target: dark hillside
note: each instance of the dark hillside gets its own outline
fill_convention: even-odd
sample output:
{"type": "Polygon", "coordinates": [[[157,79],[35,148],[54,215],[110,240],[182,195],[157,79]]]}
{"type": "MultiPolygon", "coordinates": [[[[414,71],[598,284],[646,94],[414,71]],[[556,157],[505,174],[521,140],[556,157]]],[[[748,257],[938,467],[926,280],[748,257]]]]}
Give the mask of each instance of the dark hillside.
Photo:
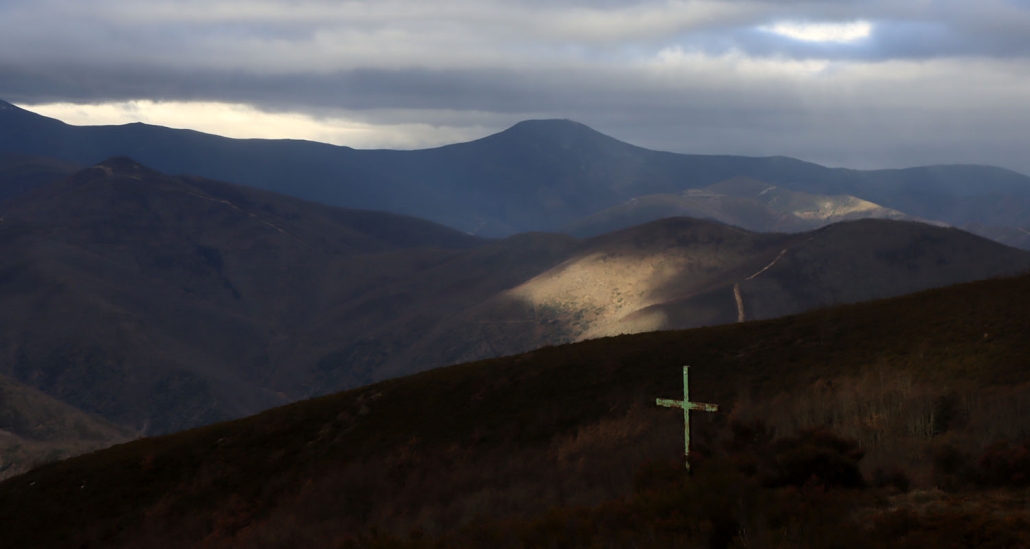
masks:
{"type": "Polygon", "coordinates": [[[64,178],[81,168],[79,166],[52,158],[36,157],[10,153],[0,153],[0,202],[7,200],[26,193],[38,187],[64,178]]]}
{"type": "Polygon", "coordinates": [[[136,433],[80,411],[40,392],[0,376],[0,479],[22,473],[34,466],[109,446],[135,438],[136,433]]]}
{"type": "Polygon", "coordinates": [[[564,540],[562,546],[692,545],[727,546],[768,534],[788,546],[860,546],[932,543],[942,535],[1007,545],[1026,522],[1018,493],[966,492],[961,509],[933,486],[963,491],[948,479],[989,479],[948,466],[997,438],[1030,429],[1018,406],[1030,386],[1030,276],[966,284],[888,300],[833,308],[781,319],[701,329],[606,338],[499,359],[445,368],[280,408],[253,417],[168,436],[143,440],[46,466],[0,484],[0,523],[6,542],[18,547],[295,546],[431,546],[434,538],[446,546],[535,546],[534,539],[564,540]],[[849,464],[860,458],[864,477],[874,486],[878,469],[897,467],[896,479],[877,492],[837,492],[831,476],[799,490],[788,476],[749,481],[745,459],[762,438],[739,431],[757,416],[768,422],[777,456],[804,461],[804,447],[849,464]],[[681,474],[682,416],[654,405],[654,398],[679,395],[681,364],[692,364],[692,397],[721,405],[721,412],[695,418],[698,459],[696,480],[688,481],[681,474]],[[835,435],[811,435],[810,426],[829,426],[835,435]]]}
{"type": "Polygon", "coordinates": [[[294,330],[328,304],[356,295],[401,273],[411,274],[485,243],[481,240],[426,221],[389,214],[344,210],[218,182],[160,175],[127,159],[114,159],[0,204],[0,293],[1,373],[81,409],[134,428],[158,433],[248,414],[292,399],[271,389],[268,380],[276,366],[270,344],[287,345],[294,330]]]}

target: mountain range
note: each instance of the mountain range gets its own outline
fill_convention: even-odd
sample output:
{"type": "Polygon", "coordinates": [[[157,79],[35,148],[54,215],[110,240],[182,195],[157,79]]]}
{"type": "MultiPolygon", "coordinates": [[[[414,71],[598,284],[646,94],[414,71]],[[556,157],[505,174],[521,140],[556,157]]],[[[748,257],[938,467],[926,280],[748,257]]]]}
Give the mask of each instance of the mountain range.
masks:
{"type": "Polygon", "coordinates": [[[140,433],[158,434],[247,415],[273,406],[449,364],[521,352],[544,346],[618,334],[765,319],[834,304],[878,298],[1030,269],[1030,254],[955,229],[908,222],[869,219],[836,224],[809,232],[760,234],[706,220],[670,218],[584,240],[561,234],[529,233],[495,241],[472,236],[428,221],[393,214],[337,208],[246,187],[188,176],[167,176],[126,158],[113,158],[0,204],[0,374],[82,411],[140,433]]]}
{"type": "MultiPolygon", "coordinates": [[[[586,219],[637,199],[653,204],[655,195],[688,197],[695,206],[700,198],[689,193],[733,178],[748,177],[783,191],[839,198],[846,209],[858,200],[912,217],[962,227],[1014,245],[1030,246],[1023,229],[1030,226],[1030,177],[990,166],[950,165],[867,171],[825,167],[785,157],[706,156],[660,152],[633,146],[566,119],[524,121],[500,133],[466,143],[421,150],[363,150],[295,140],[237,140],[191,131],[139,124],[89,127],[71,126],[0,101],[0,152],[42,156],[87,166],[114,156],[127,156],[164,173],[187,174],[233,182],[337,206],[385,211],[428,219],[466,232],[487,236],[502,236],[531,231],[577,230],[590,223],[586,219]]],[[[664,210],[685,211],[685,206],[666,204],[664,210]]],[[[811,225],[786,225],[782,229],[800,230],[811,225]]],[[[739,215],[715,219],[732,223],[739,215]]],[[[589,234],[611,228],[603,225],[589,234]]]]}

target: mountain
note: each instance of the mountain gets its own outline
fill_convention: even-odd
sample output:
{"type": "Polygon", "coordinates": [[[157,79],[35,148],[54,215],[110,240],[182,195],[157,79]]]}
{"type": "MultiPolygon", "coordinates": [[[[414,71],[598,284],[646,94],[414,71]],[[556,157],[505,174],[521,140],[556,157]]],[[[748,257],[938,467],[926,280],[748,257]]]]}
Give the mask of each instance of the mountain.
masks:
{"type": "Polygon", "coordinates": [[[77,128],[4,103],[0,105],[0,151],[47,156],[88,166],[111,156],[129,156],[162,172],[188,174],[234,182],[338,206],[387,211],[429,219],[468,232],[489,236],[505,236],[526,231],[555,231],[636,198],[654,195],[677,195],[737,177],[750,177],[789,191],[828,196],[848,195],[912,216],[959,226],[978,224],[1013,228],[1030,226],[1030,177],[997,167],[960,165],[865,171],[823,167],[791,158],[688,155],[653,151],[630,145],[568,120],[537,120],[522,122],[502,132],[475,141],[416,151],[362,150],[294,140],[234,140],[192,131],[137,124],[77,128]]]}
{"type": "MultiPolygon", "coordinates": [[[[441,324],[432,338],[425,339],[437,349],[415,344],[403,356],[440,357],[433,362],[440,364],[526,351],[538,347],[613,335],[767,319],[832,305],[901,295],[924,289],[1029,270],[1028,254],[958,230],[916,223],[871,219],[840,223],[802,234],[756,234],[713,222],[673,217],[584,241],[565,261],[474,308],[465,316],[441,324]]],[[[391,370],[397,376],[403,361],[391,370]]]]}
{"type": "Polygon", "coordinates": [[[309,318],[328,304],[363,294],[369,285],[388,284],[391,278],[411,275],[482,244],[480,240],[429,222],[388,214],[343,210],[226,184],[185,177],[166,177],[126,159],[113,159],[0,205],[0,336],[4,349],[0,372],[85,411],[149,432],[163,432],[250,413],[297,398],[276,393],[267,381],[279,366],[276,353],[309,318]]]}
{"type": "Polygon", "coordinates": [[[133,439],[136,433],[76,409],[36,390],[0,376],[0,479],[7,478],[24,472],[37,465],[107,447],[133,439]]]}
{"type": "Polygon", "coordinates": [[[64,178],[82,167],[77,165],[51,158],[27,156],[18,154],[6,153],[0,153],[0,202],[18,196],[38,187],[64,178]]]}
{"type": "Polygon", "coordinates": [[[714,220],[757,232],[800,232],[842,221],[870,218],[877,219],[918,220],[904,214],[855,197],[846,195],[826,196],[788,190],[747,177],[738,177],[699,189],[691,189],[678,194],[648,195],[634,198],[624,203],[581,219],[566,227],[561,231],[580,237],[590,237],[669,217],[691,217],[714,220]]]}
{"type": "Polygon", "coordinates": [[[444,368],[279,408],[248,418],[130,444],[49,465],[0,483],[0,525],[9,544],[19,547],[259,546],[422,547],[542,546],[585,547],[753,546],[768,541],[782,547],[914,547],[958,545],[1016,546],[1026,541],[1026,510],[1019,476],[1027,447],[1003,441],[1030,428],[1024,409],[1030,383],[1029,276],[966,284],[888,300],[832,308],[770,321],[600,339],[504,358],[444,368]],[[682,364],[691,364],[691,397],[720,405],[717,413],[695,413],[692,421],[693,475],[683,471],[683,414],[655,405],[655,399],[681,395],[682,364]]]}
{"type": "Polygon", "coordinates": [[[664,220],[583,241],[559,234],[532,233],[490,242],[426,221],[391,214],[335,208],[248,188],[188,176],[168,177],[125,158],[114,158],[0,205],[0,373],[83,411],[145,433],[163,433],[246,415],[275,405],[448,364],[520,352],[547,345],[630,332],[688,327],[773,317],[832,304],[876,298],[1030,269],[1030,255],[953,229],[886,221],[853,222],[795,235],[752,233],[716,223],[682,218],[664,220]]]}
{"type": "Polygon", "coordinates": [[[1030,250],[1030,231],[1025,228],[1017,226],[1001,226],[986,224],[974,223],[970,223],[960,227],[964,230],[1019,249],[1030,250]]]}

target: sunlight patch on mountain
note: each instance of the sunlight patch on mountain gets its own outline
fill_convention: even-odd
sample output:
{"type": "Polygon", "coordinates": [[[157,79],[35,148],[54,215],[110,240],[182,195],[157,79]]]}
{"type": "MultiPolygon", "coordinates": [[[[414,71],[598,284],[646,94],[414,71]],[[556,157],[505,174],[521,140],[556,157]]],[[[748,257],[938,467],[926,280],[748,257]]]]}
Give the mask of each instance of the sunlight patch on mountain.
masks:
{"type": "Polygon", "coordinates": [[[509,295],[540,310],[550,311],[584,338],[611,335],[613,326],[623,317],[638,310],[661,302],[655,291],[670,283],[684,271],[689,260],[685,257],[662,257],[649,254],[616,256],[605,253],[594,253],[583,257],[576,258],[511,290],[509,295]]]}

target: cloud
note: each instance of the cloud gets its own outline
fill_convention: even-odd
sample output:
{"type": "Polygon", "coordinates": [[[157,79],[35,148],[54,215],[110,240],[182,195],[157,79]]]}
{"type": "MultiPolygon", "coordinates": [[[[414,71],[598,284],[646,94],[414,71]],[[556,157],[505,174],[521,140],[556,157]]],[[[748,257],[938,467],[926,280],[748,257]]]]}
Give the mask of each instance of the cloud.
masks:
{"type": "Polygon", "coordinates": [[[33,110],[39,114],[77,125],[124,124],[140,122],[175,128],[186,128],[235,138],[302,139],[361,148],[411,149],[468,140],[482,135],[487,129],[468,124],[457,126],[430,125],[426,123],[394,122],[374,124],[340,116],[316,116],[287,112],[265,112],[248,105],[218,102],[160,102],[143,100],[91,104],[53,103],[35,106],[33,110]]]}
{"type": "Polygon", "coordinates": [[[850,43],[869,38],[873,27],[869,22],[860,20],[855,22],[837,23],[822,22],[818,23],[796,22],[789,21],[760,27],[758,29],[805,42],[821,42],[850,43]]]}
{"type": "Polygon", "coordinates": [[[487,134],[526,117],[569,117],[646,146],[676,151],[790,155],[823,162],[867,167],[951,161],[992,162],[1029,173],[1030,121],[1023,105],[1030,94],[1030,6],[1011,0],[837,1],[771,0],[668,0],[630,1],[456,0],[444,3],[403,0],[354,1],[128,0],[0,0],[0,97],[70,120],[114,123],[137,118],[240,136],[293,136],[361,146],[421,147],[487,134]]]}

